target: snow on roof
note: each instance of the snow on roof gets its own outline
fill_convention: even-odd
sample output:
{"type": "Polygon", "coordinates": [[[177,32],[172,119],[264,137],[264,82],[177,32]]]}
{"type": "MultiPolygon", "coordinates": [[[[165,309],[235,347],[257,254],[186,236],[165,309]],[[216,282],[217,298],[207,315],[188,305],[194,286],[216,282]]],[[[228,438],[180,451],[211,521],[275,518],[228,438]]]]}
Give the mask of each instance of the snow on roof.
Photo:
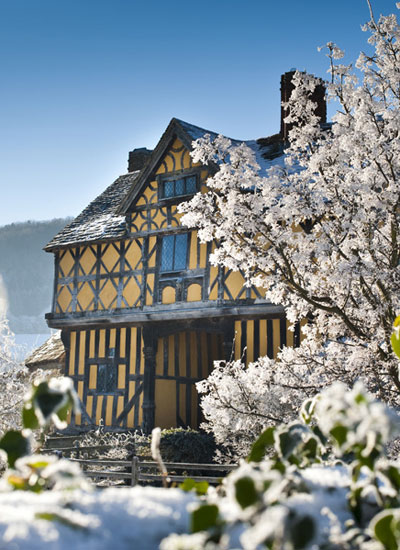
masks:
{"type": "Polygon", "coordinates": [[[61,339],[61,331],[57,331],[28,357],[25,361],[26,366],[31,369],[38,368],[52,368],[55,366],[62,367],[65,356],[65,349],[61,339]]]}
{"type": "Polygon", "coordinates": [[[134,183],[139,172],[137,171],[120,176],[100,195],[88,205],[78,217],[77,217],[54,237],[44,248],[46,251],[50,251],[61,246],[84,243],[90,241],[99,241],[114,238],[118,238],[124,236],[126,230],[125,221],[125,216],[117,215],[116,212],[121,202],[134,183]]]}
{"type": "MultiPolygon", "coordinates": [[[[119,209],[133,188],[140,171],[136,171],[121,176],[110,185],[104,192],[91,202],[87,208],[60,232],[43,248],[47,251],[53,251],[58,248],[84,244],[90,242],[100,242],[123,238],[127,233],[126,220],[125,215],[119,215],[119,209]]],[[[274,165],[284,166],[284,143],[280,133],[266,138],[245,141],[228,138],[235,144],[245,143],[254,153],[260,168],[260,175],[265,175],[266,171],[274,165]]],[[[213,140],[217,137],[216,133],[178,119],[173,119],[181,128],[188,138],[188,142],[194,141],[208,134],[213,140]]]]}

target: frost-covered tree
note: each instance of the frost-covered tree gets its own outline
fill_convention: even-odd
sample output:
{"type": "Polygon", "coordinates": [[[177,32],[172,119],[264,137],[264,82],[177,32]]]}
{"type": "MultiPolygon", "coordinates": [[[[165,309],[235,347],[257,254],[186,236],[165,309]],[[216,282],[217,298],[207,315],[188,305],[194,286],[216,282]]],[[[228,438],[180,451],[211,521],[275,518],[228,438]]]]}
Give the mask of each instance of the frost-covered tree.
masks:
{"type": "Polygon", "coordinates": [[[14,337],[9,327],[6,317],[2,316],[0,319],[0,435],[9,429],[19,426],[23,397],[29,386],[29,376],[26,368],[17,362],[15,355],[15,346],[14,337]]]}
{"type": "MultiPolygon", "coordinates": [[[[316,391],[328,382],[339,379],[350,384],[357,378],[363,378],[370,391],[390,404],[400,405],[400,380],[397,360],[391,354],[390,343],[393,321],[400,308],[400,36],[400,29],[395,15],[382,16],[376,21],[371,12],[371,19],[365,26],[371,53],[361,53],[355,66],[341,64],[342,50],[333,43],[326,44],[330,65],[330,80],[324,83],[328,98],[338,106],[330,129],[322,129],[310,96],[321,80],[302,73],[294,73],[295,88],[287,105],[289,112],[286,121],[293,124],[285,154],[285,167],[277,166],[262,175],[252,152],[244,144],[238,145],[221,136],[213,141],[206,136],[194,142],[193,159],[206,164],[213,163],[220,168],[208,181],[208,193],[197,195],[183,207],[185,225],[199,227],[199,237],[204,241],[215,240],[218,245],[211,259],[214,263],[245,271],[249,282],[265,289],[267,300],[284,306],[288,319],[293,323],[308,319],[303,329],[303,344],[296,350],[283,349],[269,384],[283,387],[285,400],[316,391]]],[[[244,418],[253,410],[251,399],[248,405],[242,401],[242,411],[231,410],[232,419],[244,418]]],[[[262,412],[268,415],[271,411],[268,401],[262,400],[262,412]]],[[[252,398],[257,402],[259,385],[252,388],[252,398]]],[[[210,392],[215,404],[225,396],[210,392]]],[[[201,389],[213,389],[215,377],[201,389]]],[[[204,414],[211,417],[212,405],[204,414]]],[[[220,392],[224,384],[219,380],[220,392]]]]}

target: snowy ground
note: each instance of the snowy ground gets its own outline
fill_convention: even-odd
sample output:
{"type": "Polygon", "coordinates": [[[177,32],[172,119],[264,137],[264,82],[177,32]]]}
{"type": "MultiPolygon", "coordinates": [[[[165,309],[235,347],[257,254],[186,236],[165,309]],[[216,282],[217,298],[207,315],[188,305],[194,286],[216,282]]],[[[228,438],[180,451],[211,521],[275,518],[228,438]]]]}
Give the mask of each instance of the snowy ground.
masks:
{"type": "Polygon", "coordinates": [[[148,487],[137,487],[133,488],[110,488],[102,490],[84,491],[80,489],[72,491],[47,491],[40,494],[18,491],[0,494],[0,550],[126,550],[158,550],[160,541],[171,533],[179,533],[188,532],[189,514],[187,508],[196,501],[195,495],[176,489],[164,489],[148,487]],[[50,519],[37,519],[41,514],[50,519]]]}

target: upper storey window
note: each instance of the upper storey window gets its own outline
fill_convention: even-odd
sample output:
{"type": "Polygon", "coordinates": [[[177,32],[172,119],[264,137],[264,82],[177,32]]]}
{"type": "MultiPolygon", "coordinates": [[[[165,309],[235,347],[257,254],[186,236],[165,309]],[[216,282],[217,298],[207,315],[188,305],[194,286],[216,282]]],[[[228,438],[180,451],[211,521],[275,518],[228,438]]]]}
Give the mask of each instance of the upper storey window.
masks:
{"type": "Polygon", "coordinates": [[[171,178],[161,179],[161,198],[165,199],[175,197],[183,196],[197,193],[197,179],[196,175],[192,175],[187,176],[183,176],[171,178]]]}
{"type": "Polygon", "coordinates": [[[188,233],[183,234],[169,235],[162,237],[161,262],[161,272],[176,271],[185,270],[187,263],[188,233]]]}

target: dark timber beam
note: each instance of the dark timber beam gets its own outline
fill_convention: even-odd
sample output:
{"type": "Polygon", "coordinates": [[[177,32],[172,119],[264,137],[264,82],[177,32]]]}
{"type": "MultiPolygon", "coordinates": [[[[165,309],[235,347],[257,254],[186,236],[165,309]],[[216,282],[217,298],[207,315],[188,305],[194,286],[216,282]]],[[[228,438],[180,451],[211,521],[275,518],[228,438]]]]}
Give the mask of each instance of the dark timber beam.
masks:
{"type": "Polygon", "coordinates": [[[143,329],[143,336],[144,348],[143,346],[144,364],[143,391],[143,404],[142,406],[143,416],[142,429],[148,435],[154,427],[155,419],[155,383],[156,361],[156,353],[157,337],[154,328],[150,326],[143,329]]]}

